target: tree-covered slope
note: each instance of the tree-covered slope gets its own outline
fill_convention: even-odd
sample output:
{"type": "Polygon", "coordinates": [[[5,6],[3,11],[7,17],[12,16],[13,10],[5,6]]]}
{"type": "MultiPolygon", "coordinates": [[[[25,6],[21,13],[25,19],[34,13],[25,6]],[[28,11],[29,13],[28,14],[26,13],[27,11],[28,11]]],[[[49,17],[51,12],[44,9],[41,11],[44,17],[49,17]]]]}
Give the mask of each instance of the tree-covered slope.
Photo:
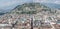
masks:
{"type": "Polygon", "coordinates": [[[51,9],[46,6],[39,3],[24,3],[24,4],[16,6],[12,11],[9,12],[13,14],[15,13],[18,14],[35,14],[41,11],[47,11],[51,9]]]}

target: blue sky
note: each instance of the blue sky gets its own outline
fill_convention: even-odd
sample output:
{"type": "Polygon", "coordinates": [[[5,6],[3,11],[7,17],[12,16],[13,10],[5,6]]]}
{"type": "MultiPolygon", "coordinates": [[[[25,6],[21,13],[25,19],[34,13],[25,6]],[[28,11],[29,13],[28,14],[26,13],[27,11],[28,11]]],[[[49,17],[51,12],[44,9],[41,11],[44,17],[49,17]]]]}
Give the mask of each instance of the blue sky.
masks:
{"type": "MultiPolygon", "coordinates": [[[[0,9],[4,9],[4,8],[8,9],[7,7],[9,7],[9,8],[13,8],[11,7],[12,5],[13,7],[20,3],[20,4],[25,2],[28,2],[33,0],[0,0],[0,9]]],[[[56,3],[56,4],[60,4],[60,0],[36,0],[37,2],[41,2],[41,3],[56,3]]],[[[34,0],[35,1],[35,0],[34,0]]]]}
{"type": "Polygon", "coordinates": [[[18,5],[16,4],[20,3],[28,2],[28,0],[0,0],[0,8],[3,8],[8,7],[14,5],[18,5]]]}
{"type": "Polygon", "coordinates": [[[29,2],[33,0],[0,0],[0,12],[5,11],[11,10],[12,9],[18,5],[24,3],[25,2],[29,2]]]}

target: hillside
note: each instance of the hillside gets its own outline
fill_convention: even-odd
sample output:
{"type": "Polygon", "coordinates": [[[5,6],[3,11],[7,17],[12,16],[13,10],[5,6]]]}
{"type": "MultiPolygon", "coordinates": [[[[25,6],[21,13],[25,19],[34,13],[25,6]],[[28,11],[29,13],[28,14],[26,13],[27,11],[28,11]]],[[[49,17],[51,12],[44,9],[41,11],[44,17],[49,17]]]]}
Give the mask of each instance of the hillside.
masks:
{"type": "Polygon", "coordinates": [[[51,25],[56,24],[58,23],[56,23],[58,19],[59,21],[60,19],[60,10],[56,9],[50,8],[42,4],[38,3],[24,3],[24,4],[16,6],[15,8],[8,12],[3,15],[1,14],[3,16],[0,16],[0,24],[10,24],[15,27],[12,28],[16,27],[16,29],[21,29],[20,26],[22,26],[23,27],[24,25],[24,29],[26,27],[28,29],[32,29],[30,28],[33,21],[34,26],[33,24],[33,27],[37,26],[36,27],[42,26],[41,27],[45,29],[45,27],[49,28],[48,27],[50,28],[51,27],[50,22],[54,24],[51,25]],[[35,24],[35,21],[39,21],[37,22],[35,24]],[[32,22],[31,23],[31,21],[32,21],[32,22]],[[29,25],[28,26],[28,24],[29,24],[29,25]],[[49,24],[49,25],[48,26],[48,24],[49,24]]]}
{"type": "Polygon", "coordinates": [[[48,7],[56,9],[60,9],[60,4],[48,3],[42,3],[42,4],[47,6],[48,7]]]}
{"type": "MultiPolygon", "coordinates": [[[[60,15],[60,10],[56,10],[48,7],[39,3],[24,3],[25,4],[19,5],[9,12],[8,12],[5,14],[1,16],[0,16],[0,18],[4,24],[4,21],[6,21],[6,23],[8,23],[8,21],[6,21],[6,20],[9,20],[10,19],[12,20],[13,23],[16,19],[22,22],[23,22],[22,19],[24,20],[24,19],[27,19],[34,16],[35,19],[40,19],[43,20],[44,17],[44,21],[45,19],[50,17],[52,18],[52,17],[56,17],[57,18],[56,16],[59,16],[60,15]],[[29,14],[31,14],[30,16],[29,14]],[[3,20],[5,20],[3,21],[3,20]],[[45,17],[46,16],[46,17],[45,17]]],[[[54,18],[53,18],[54,19],[54,18]]],[[[49,20],[50,20],[50,19],[49,20]]]]}
{"type": "Polygon", "coordinates": [[[14,14],[12,13],[21,14],[35,14],[41,11],[50,11],[50,8],[46,6],[39,3],[25,3],[21,5],[19,5],[13,9],[10,13],[11,13],[14,14]]]}
{"type": "Polygon", "coordinates": [[[24,15],[26,15],[30,17],[29,14],[34,14],[33,16],[37,15],[36,16],[39,15],[39,16],[42,15],[43,16],[43,15],[48,15],[49,16],[51,15],[51,16],[54,15],[54,16],[60,14],[60,10],[57,9],[53,9],[48,7],[44,5],[39,3],[25,3],[21,5],[16,6],[14,9],[4,14],[4,15],[1,16],[2,19],[3,19],[3,17],[7,19],[8,17],[11,17],[11,16],[15,18],[18,18],[13,16],[23,16],[24,17],[24,15]],[[7,17],[7,18],[6,18],[7,17]]]}

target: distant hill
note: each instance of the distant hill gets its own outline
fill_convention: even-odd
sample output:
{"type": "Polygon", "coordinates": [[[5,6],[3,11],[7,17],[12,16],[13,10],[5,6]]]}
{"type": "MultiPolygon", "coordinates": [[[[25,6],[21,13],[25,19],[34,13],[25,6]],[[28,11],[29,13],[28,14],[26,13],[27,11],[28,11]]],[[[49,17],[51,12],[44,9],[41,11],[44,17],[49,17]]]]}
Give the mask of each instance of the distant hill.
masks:
{"type": "Polygon", "coordinates": [[[48,3],[43,3],[41,4],[48,6],[46,7],[55,8],[60,9],[60,4],[48,3]]]}
{"type": "MultiPolygon", "coordinates": [[[[60,4],[48,3],[40,3],[43,5],[50,8],[59,9],[60,11],[60,4]]],[[[13,9],[16,9],[13,7],[19,7],[16,5],[22,5],[20,4],[15,5],[17,4],[10,6],[5,9],[4,7],[5,10],[0,10],[3,14],[4,13],[8,12],[13,9]],[[6,9],[7,9],[7,10],[6,11],[6,9]]]]}
{"type": "Polygon", "coordinates": [[[6,13],[9,13],[9,14],[35,14],[42,11],[47,11],[51,13],[55,13],[56,12],[56,10],[54,10],[54,9],[52,10],[52,7],[51,8],[50,7],[49,8],[47,4],[45,5],[40,3],[25,3],[21,5],[16,6],[15,8],[10,11],[6,13]],[[47,5],[47,6],[46,5],[47,5]]]}
{"type": "Polygon", "coordinates": [[[39,3],[24,3],[24,4],[16,6],[10,13],[14,14],[12,13],[23,14],[34,14],[43,10],[45,11],[50,10],[50,8],[46,6],[39,3]]]}

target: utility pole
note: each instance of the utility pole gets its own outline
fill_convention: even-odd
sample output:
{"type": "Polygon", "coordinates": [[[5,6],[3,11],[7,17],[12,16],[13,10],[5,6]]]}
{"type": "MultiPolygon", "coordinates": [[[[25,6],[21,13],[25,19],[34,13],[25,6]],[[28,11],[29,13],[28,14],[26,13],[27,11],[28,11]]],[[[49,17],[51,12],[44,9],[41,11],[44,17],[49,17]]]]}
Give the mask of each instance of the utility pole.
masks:
{"type": "Polygon", "coordinates": [[[31,29],[33,29],[33,18],[31,18],[31,29]]]}

